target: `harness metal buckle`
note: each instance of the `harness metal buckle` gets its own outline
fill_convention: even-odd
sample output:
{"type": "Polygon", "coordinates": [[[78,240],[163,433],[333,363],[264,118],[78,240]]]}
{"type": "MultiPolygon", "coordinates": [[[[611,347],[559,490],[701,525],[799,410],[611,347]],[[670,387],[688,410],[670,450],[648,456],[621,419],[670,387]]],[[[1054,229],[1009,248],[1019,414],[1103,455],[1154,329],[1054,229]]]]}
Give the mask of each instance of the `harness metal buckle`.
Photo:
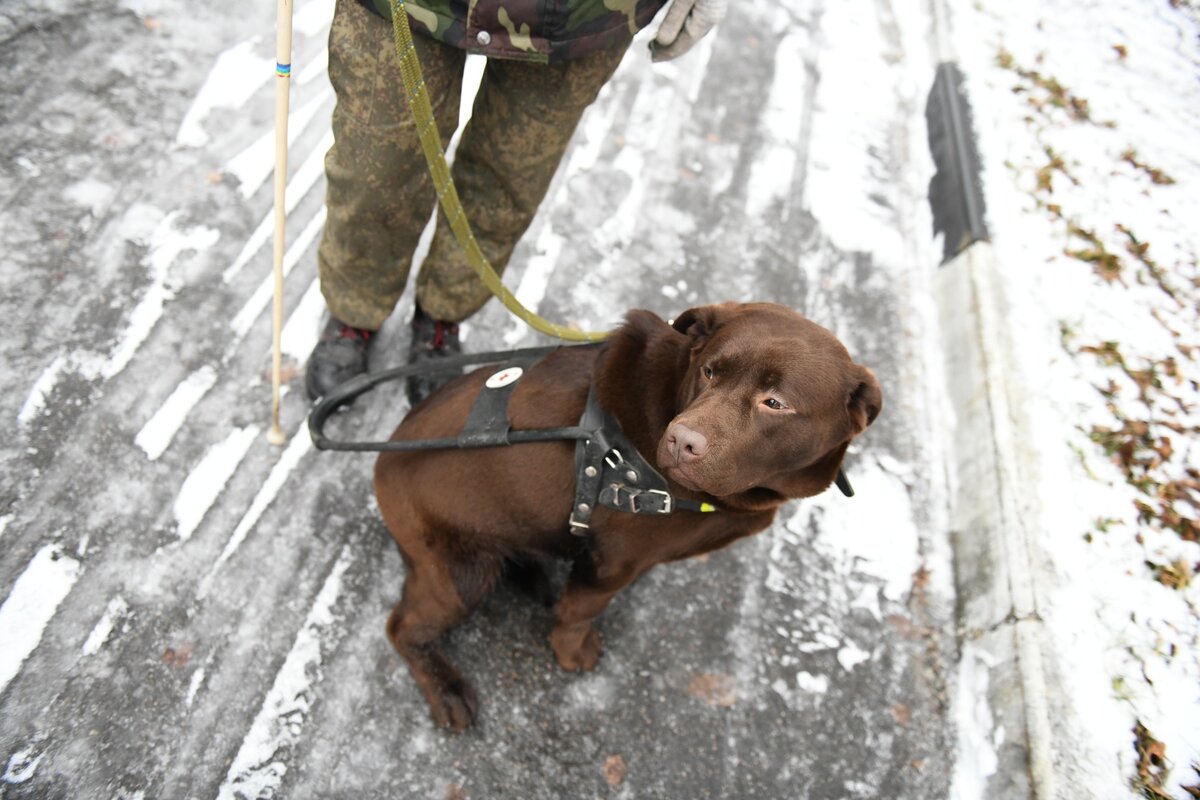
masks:
{"type": "Polygon", "coordinates": [[[673,498],[668,492],[657,489],[638,490],[623,486],[619,486],[618,491],[629,492],[629,505],[630,511],[636,514],[641,513],[670,514],[673,510],[673,498]],[[638,499],[647,495],[659,495],[662,499],[658,508],[653,508],[647,512],[643,512],[643,506],[638,499]]]}
{"type": "Polygon", "coordinates": [[[605,461],[609,466],[610,468],[617,469],[622,464],[626,462],[619,450],[612,448],[605,456],[605,461]],[[616,457],[616,462],[615,462],[609,458],[609,453],[616,457]]]}
{"type": "Polygon", "coordinates": [[[657,513],[664,514],[670,514],[673,510],[673,497],[669,492],[657,489],[648,489],[645,493],[650,494],[661,495],[663,499],[663,509],[657,513]]]}

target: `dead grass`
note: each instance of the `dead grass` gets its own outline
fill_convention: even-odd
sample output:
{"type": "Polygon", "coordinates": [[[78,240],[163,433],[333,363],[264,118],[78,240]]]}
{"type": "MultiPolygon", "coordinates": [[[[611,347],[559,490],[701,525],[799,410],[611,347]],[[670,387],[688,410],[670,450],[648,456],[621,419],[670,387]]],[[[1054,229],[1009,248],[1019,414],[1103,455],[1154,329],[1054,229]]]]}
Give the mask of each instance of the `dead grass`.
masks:
{"type": "MultiPolygon", "coordinates": [[[[1066,241],[1063,252],[1072,261],[1088,267],[1099,281],[1115,289],[1149,288],[1161,292],[1176,312],[1148,311],[1176,343],[1172,355],[1140,353],[1116,336],[1110,340],[1085,342],[1064,335],[1064,347],[1078,359],[1090,359],[1107,376],[1095,384],[1099,399],[1111,416],[1112,424],[1084,427],[1084,433],[1111,459],[1137,494],[1135,505],[1138,524],[1171,531],[1188,540],[1200,541],[1200,472],[1175,457],[1178,441],[1200,440],[1195,406],[1200,389],[1193,376],[1200,375],[1199,349],[1193,341],[1200,324],[1200,270],[1193,256],[1190,263],[1161,264],[1153,254],[1152,243],[1119,219],[1104,228],[1087,225],[1068,209],[1055,184],[1064,179],[1077,188],[1084,170],[1074,168],[1067,155],[1045,145],[1046,162],[1034,169],[1034,197],[1052,222],[1062,226],[1066,241]]],[[[1116,128],[1112,123],[1097,123],[1088,100],[1053,77],[1018,63],[1012,54],[1001,49],[996,63],[1018,77],[1014,92],[1024,95],[1033,115],[1028,121],[1050,124],[1085,124],[1116,128]]],[[[1132,145],[1111,165],[1093,165],[1113,173],[1120,164],[1131,166],[1147,179],[1144,193],[1148,198],[1156,188],[1174,185],[1174,178],[1144,159],[1132,145]]],[[[1152,564],[1147,573],[1167,586],[1184,588],[1200,565],[1152,564]]],[[[1130,313],[1147,313],[1133,306],[1130,313]]]]}

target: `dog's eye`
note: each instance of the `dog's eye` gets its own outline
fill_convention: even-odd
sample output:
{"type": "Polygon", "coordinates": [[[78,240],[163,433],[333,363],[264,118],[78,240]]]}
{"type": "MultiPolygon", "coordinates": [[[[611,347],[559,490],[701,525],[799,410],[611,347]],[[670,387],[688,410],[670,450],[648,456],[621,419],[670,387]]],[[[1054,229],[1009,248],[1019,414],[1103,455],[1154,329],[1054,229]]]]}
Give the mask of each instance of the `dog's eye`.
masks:
{"type": "Polygon", "coordinates": [[[772,410],[782,410],[786,408],[785,404],[773,397],[768,397],[762,403],[772,410]]]}
{"type": "Polygon", "coordinates": [[[714,375],[714,369],[710,366],[707,365],[703,367],[702,371],[705,378],[711,380],[714,375]]]}

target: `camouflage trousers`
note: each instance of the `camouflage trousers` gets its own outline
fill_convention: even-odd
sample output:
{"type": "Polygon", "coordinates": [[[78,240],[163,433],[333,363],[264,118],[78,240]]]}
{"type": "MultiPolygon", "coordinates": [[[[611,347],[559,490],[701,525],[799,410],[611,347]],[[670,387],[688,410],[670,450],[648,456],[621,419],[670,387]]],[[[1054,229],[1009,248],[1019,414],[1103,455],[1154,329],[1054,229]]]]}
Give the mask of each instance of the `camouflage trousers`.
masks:
{"type": "MultiPolygon", "coordinates": [[[[328,72],[338,98],[332,119],[335,142],[325,159],[327,220],[318,253],[320,287],[333,316],[355,327],[377,330],[393,310],[406,285],[414,250],[437,200],[402,84],[391,26],[352,0],[338,0],[330,33],[328,72]]],[[[451,170],[467,216],[482,251],[497,271],[502,271],[543,198],[580,117],[618,66],[625,48],[616,48],[551,65],[490,59],[451,170]]],[[[416,280],[416,301],[434,318],[458,322],[478,310],[490,297],[439,211],[435,236],[416,280]]],[[[443,144],[457,127],[465,52],[417,34],[414,39],[443,144]]]]}

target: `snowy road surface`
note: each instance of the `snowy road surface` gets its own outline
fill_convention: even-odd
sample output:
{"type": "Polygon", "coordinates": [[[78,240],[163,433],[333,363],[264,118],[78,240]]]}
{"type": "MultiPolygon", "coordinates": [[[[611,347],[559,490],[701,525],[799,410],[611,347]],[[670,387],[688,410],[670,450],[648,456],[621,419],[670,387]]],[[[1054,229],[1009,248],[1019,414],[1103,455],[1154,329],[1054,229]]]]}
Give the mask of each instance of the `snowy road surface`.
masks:
{"type": "MultiPolygon", "coordinates": [[[[476,729],[459,737],[434,729],[410,676],[382,633],[403,569],[373,504],[370,456],[313,451],[304,424],[301,368],[315,340],[322,305],[314,278],[332,97],[323,66],[331,2],[310,0],[296,7],[288,201],[285,447],[267,445],[274,22],[269,4],[129,0],[17,2],[0,12],[0,305],[3,315],[0,414],[10,430],[0,455],[0,798],[389,797],[928,798],[948,795],[955,777],[953,582],[949,567],[940,367],[928,281],[936,260],[925,193],[931,171],[922,113],[934,66],[927,6],[915,0],[744,0],[716,35],[678,62],[653,67],[639,42],[582,123],[569,155],[505,279],[523,301],[551,319],[607,328],[635,306],[670,317],[695,304],[733,299],[785,302],[833,330],[882,380],[887,408],[847,461],[856,498],[831,493],[785,508],[772,530],[705,559],[659,568],[618,598],[601,622],[607,652],[591,675],[559,671],[546,644],[551,616],[501,588],[448,642],[452,657],[474,681],[484,702],[476,729]]],[[[376,391],[336,422],[356,435],[385,435],[407,409],[398,392],[376,391]]],[[[494,303],[463,328],[469,350],[539,342],[494,303]]],[[[412,300],[408,296],[376,342],[374,370],[400,362],[412,300]]],[[[981,734],[976,764],[956,779],[967,790],[985,773],[991,741],[981,734]]]]}

